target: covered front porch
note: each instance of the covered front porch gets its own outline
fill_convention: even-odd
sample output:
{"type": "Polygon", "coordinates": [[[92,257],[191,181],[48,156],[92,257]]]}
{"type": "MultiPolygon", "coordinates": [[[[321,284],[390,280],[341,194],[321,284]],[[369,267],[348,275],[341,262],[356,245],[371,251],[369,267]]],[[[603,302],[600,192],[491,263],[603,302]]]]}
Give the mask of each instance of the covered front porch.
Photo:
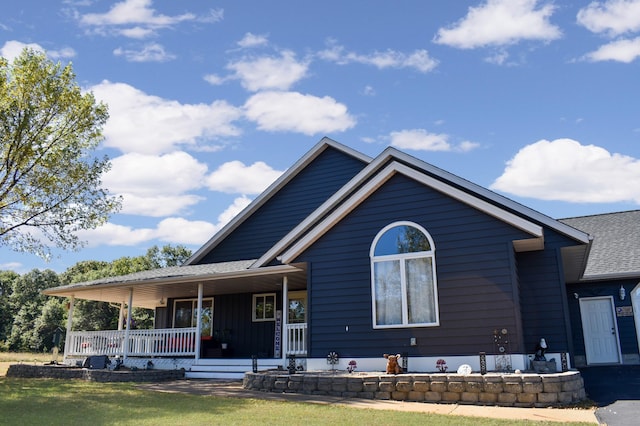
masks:
{"type": "Polygon", "coordinates": [[[167,268],[49,289],[44,294],[69,298],[69,310],[64,350],[64,363],[74,364],[91,356],[105,355],[112,359],[117,358],[126,366],[141,368],[175,369],[183,368],[194,377],[229,377],[229,374],[215,375],[212,370],[226,371],[225,364],[244,371],[251,370],[252,363],[258,362],[261,369],[287,365],[289,356],[306,357],[308,344],[306,314],[306,265],[282,265],[250,269],[251,261],[167,268]],[[118,330],[74,330],[73,321],[74,304],[79,299],[103,301],[121,306],[118,330]],[[154,329],[136,329],[130,318],[133,307],[153,309],[155,313],[154,329]]]}

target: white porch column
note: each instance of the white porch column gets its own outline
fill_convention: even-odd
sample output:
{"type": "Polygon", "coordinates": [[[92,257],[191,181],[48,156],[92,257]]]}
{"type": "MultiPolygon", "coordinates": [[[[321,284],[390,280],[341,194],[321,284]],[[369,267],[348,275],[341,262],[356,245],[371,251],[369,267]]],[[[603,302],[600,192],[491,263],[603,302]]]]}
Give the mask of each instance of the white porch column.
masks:
{"type": "Polygon", "coordinates": [[[120,303],[119,317],[118,324],[118,331],[122,331],[123,327],[124,319],[124,311],[125,303],[124,301],[120,303]]]}
{"type": "Polygon", "coordinates": [[[288,276],[283,276],[282,289],[283,290],[282,299],[283,306],[282,313],[282,335],[281,339],[282,345],[282,350],[283,368],[287,369],[287,356],[289,335],[288,326],[288,276]]]}
{"type": "Polygon", "coordinates": [[[199,282],[198,287],[197,314],[195,344],[195,357],[196,363],[200,358],[201,339],[202,317],[202,313],[203,291],[203,284],[199,282]]]}
{"type": "Polygon", "coordinates": [[[70,341],[69,335],[72,330],[73,314],[74,310],[75,296],[71,296],[69,303],[68,317],[67,320],[65,340],[65,345],[64,354],[63,358],[65,363],[69,351],[70,341]]]}
{"type": "Polygon", "coordinates": [[[130,343],[129,339],[130,333],[130,327],[132,320],[132,306],[133,292],[133,288],[130,288],[128,305],[127,306],[127,317],[125,331],[124,347],[123,362],[125,362],[129,353],[130,348],[129,347],[130,343]]]}

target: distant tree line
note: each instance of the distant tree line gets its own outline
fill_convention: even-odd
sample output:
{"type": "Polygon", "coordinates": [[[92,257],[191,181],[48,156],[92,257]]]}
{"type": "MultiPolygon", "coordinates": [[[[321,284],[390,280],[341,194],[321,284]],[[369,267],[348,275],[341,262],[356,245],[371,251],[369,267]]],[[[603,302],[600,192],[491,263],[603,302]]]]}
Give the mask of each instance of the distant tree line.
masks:
{"type": "MultiPolygon", "coordinates": [[[[144,256],[118,258],[112,262],[96,261],[81,261],[59,274],[51,270],[42,270],[35,269],[22,275],[12,271],[0,271],[0,351],[16,351],[47,352],[52,349],[54,332],[58,328],[66,329],[69,300],[63,298],[46,296],[41,293],[44,289],[59,286],[165,267],[180,265],[191,256],[191,251],[183,246],[164,245],[161,249],[153,245],[144,256]]],[[[83,300],[76,300],[74,304],[73,321],[74,329],[87,331],[117,329],[119,314],[119,307],[108,303],[83,300]]],[[[132,312],[132,318],[137,328],[153,328],[153,310],[134,308],[132,312]]]]}

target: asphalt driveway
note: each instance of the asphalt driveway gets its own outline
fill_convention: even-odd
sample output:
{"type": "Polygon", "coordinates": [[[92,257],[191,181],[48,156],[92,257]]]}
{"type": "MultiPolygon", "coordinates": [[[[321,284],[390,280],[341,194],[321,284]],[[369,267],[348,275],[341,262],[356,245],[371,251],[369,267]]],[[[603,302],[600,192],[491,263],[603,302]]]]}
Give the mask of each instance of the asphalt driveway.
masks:
{"type": "Polygon", "coordinates": [[[596,416],[600,423],[610,426],[635,426],[640,424],[640,365],[588,367],[579,369],[585,383],[585,389],[589,398],[596,402],[599,407],[596,411],[596,416]]]}

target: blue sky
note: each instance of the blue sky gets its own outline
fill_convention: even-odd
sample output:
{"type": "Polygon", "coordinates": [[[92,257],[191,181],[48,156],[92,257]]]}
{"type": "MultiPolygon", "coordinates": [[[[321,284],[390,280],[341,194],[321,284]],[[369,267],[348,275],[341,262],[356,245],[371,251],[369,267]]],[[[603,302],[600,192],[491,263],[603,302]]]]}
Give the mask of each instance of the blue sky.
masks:
{"type": "Polygon", "coordinates": [[[79,84],[109,106],[110,118],[104,129],[105,139],[98,154],[109,154],[113,167],[103,180],[112,193],[123,195],[123,208],[105,227],[81,233],[87,247],[78,252],[53,251],[51,262],[0,248],[0,268],[24,273],[33,268],[50,268],[60,272],[80,260],[107,260],[144,254],[151,245],[182,244],[195,250],[325,135],[373,157],[389,145],[556,218],[637,209],[640,202],[640,0],[582,2],[554,0],[406,1],[166,1],[25,0],[4,4],[0,16],[0,55],[12,60],[25,45],[44,51],[54,61],[72,62],[79,84]]]}

